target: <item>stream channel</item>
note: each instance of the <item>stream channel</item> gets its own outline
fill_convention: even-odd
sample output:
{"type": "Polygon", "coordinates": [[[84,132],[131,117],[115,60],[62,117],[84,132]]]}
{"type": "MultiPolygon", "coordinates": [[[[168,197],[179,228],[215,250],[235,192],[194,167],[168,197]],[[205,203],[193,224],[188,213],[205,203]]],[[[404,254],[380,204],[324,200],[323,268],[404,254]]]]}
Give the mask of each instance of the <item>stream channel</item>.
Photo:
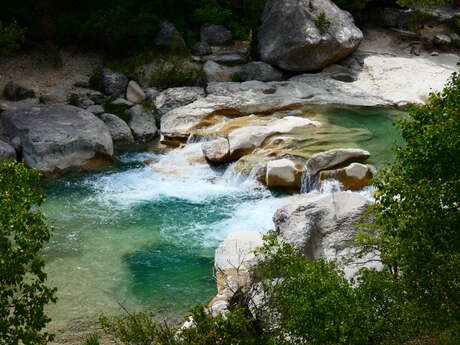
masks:
{"type": "MultiPolygon", "coordinates": [[[[44,251],[49,284],[58,288],[58,302],[48,308],[52,330],[75,329],[95,322],[100,313],[115,315],[121,313],[121,305],[131,311],[152,311],[163,317],[178,319],[193,305],[207,303],[216,292],[216,285],[213,279],[213,261],[215,248],[233,231],[253,231],[266,232],[273,228],[272,215],[280,207],[290,202],[292,197],[272,193],[259,185],[251,178],[241,176],[233,171],[231,166],[226,169],[213,169],[198,159],[201,155],[201,143],[191,143],[184,148],[166,151],[159,149],[155,146],[117,153],[116,167],[108,171],[68,177],[45,182],[44,187],[47,198],[43,211],[55,229],[51,240],[44,251]],[[149,166],[142,163],[149,158],[154,158],[157,162],[149,166]]],[[[315,147],[359,147],[370,151],[372,155],[370,163],[380,168],[390,161],[392,143],[400,140],[393,123],[395,118],[401,116],[401,112],[379,109],[328,108],[318,111],[320,121],[329,123],[323,140],[303,141],[301,149],[315,151],[315,147]]]]}

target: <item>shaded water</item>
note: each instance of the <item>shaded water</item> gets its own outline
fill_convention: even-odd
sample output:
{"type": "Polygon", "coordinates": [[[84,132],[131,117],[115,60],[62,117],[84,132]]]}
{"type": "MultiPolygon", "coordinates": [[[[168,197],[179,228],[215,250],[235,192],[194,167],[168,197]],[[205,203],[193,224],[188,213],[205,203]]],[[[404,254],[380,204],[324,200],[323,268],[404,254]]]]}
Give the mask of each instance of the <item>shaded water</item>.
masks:
{"type": "MultiPolygon", "coordinates": [[[[47,182],[45,186],[47,200],[43,210],[56,230],[45,252],[50,283],[58,288],[59,303],[49,308],[53,329],[79,328],[93,322],[100,313],[116,314],[121,311],[119,303],[131,310],[150,310],[176,318],[193,305],[207,302],[216,292],[212,269],[214,249],[232,231],[267,231],[273,228],[272,216],[276,209],[289,202],[289,198],[272,195],[269,191],[254,187],[254,178],[244,179],[235,174],[213,169],[203,162],[199,142],[163,155],[157,152],[132,152],[117,156],[117,168],[110,171],[47,182]],[[145,158],[155,158],[158,162],[151,167],[143,165],[145,158]]],[[[317,116],[327,123],[324,136],[304,140],[298,149],[312,152],[325,147],[351,145],[371,150],[374,164],[381,165],[390,158],[390,148],[397,135],[391,124],[396,114],[380,110],[375,111],[327,109],[317,116]],[[344,141],[344,133],[359,133],[350,137],[349,143],[344,141]]]]}

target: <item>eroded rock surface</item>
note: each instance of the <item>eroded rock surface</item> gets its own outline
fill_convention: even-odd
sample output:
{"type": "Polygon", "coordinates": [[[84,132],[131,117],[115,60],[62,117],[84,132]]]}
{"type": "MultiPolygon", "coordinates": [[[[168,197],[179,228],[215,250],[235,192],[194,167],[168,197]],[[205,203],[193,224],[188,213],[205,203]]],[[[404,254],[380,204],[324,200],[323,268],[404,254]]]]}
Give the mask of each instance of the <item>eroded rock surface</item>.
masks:
{"type": "Polygon", "coordinates": [[[287,205],[276,212],[273,218],[277,231],[282,239],[294,247],[300,249],[309,259],[316,259],[322,257],[344,263],[343,267],[346,277],[350,278],[356,274],[361,267],[381,268],[378,253],[367,254],[364,258],[359,258],[358,251],[353,245],[356,234],[360,231],[369,231],[365,229],[358,229],[354,226],[366,222],[361,219],[373,201],[357,193],[340,192],[330,195],[322,196],[313,200],[306,200],[296,204],[287,205]],[[351,258],[351,262],[343,262],[351,258]]]}

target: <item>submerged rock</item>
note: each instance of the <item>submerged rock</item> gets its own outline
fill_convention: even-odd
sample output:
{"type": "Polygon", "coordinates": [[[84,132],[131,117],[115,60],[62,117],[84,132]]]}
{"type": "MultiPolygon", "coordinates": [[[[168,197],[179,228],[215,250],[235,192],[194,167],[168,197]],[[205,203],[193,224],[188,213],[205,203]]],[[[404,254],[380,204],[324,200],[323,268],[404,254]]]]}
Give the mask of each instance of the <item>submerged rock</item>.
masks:
{"type": "Polygon", "coordinates": [[[378,253],[371,253],[362,258],[357,257],[359,250],[353,246],[356,234],[360,231],[370,231],[366,229],[358,229],[354,226],[366,221],[361,219],[373,201],[357,193],[339,192],[316,199],[303,201],[297,204],[288,205],[277,210],[273,218],[277,231],[283,240],[298,249],[310,259],[324,258],[334,260],[344,264],[343,268],[347,278],[351,278],[363,267],[382,268],[378,253]],[[347,262],[350,258],[351,262],[347,262]]]}
{"type": "Polygon", "coordinates": [[[257,126],[249,126],[240,128],[233,131],[229,134],[228,138],[230,146],[230,154],[233,160],[250,153],[255,149],[261,146],[267,138],[275,134],[288,133],[296,128],[299,128],[309,126],[320,126],[319,122],[299,117],[291,116],[287,116],[280,119],[276,119],[265,125],[257,126]]]}
{"type": "Polygon", "coordinates": [[[357,49],[363,37],[362,32],[355,26],[352,16],[347,12],[343,11],[332,2],[328,0],[268,0],[262,18],[262,24],[258,33],[258,53],[263,61],[289,71],[301,72],[319,70],[347,56],[357,49]]]}
{"type": "Polygon", "coordinates": [[[46,175],[57,175],[71,171],[87,171],[96,170],[112,163],[114,153],[112,139],[106,124],[91,113],[79,108],[67,105],[56,104],[54,105],[40,105],[7,111],[2,114],[2,124],[6,135],[9,139],[21,153],[27,165],[36,168],[46,175]]]}

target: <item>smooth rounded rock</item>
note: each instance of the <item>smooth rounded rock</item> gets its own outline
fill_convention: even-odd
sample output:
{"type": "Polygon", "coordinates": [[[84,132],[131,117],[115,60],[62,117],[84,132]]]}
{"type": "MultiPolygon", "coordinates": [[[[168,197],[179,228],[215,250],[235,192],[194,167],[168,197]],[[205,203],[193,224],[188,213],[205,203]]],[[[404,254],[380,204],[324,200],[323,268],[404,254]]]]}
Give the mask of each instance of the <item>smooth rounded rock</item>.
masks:
{"type": "Polygon", "coordinates": [[[132,80],[133,81],[130,81],[128,85],[126,94],[126,98],[129,102],[136,103],[141,103],[146,99],[146,95],[142,88],[140,87],[138,83],[132,80]]]}
{"type": "Polygon", "coordinates": [[[113,143],[108,129],[104,122],[89,112],[79,108],[67,105],[57,104],[53,105],[41,105],[5,111],[1,119],[5,134],[17,149],[21,151],[22,156],[28,166],[36,168],[47,176],[58,175],[72,171],[93,171],[109,165],[113,162],[113,143]]]}
{"type": "Polygon", "coordinates": [[[114,143],[118,144],[123,143],[134,143],[134,138],[132,132],[127,123],[117,116],[112,114],[105,113],[99,116],[108,127],[114,143]]]}
{"type": "Polygon", "coordinates": [[[356,50],[363,38],[362,32],[355,26],[352,16],[347,12],[343,11],[330,0],[268,0],[261,19],[262,24],[258,32],[258,53],[262,60],[270,64],[289,71],[302,72],[319,70],[346,57],[356,50]]]}

